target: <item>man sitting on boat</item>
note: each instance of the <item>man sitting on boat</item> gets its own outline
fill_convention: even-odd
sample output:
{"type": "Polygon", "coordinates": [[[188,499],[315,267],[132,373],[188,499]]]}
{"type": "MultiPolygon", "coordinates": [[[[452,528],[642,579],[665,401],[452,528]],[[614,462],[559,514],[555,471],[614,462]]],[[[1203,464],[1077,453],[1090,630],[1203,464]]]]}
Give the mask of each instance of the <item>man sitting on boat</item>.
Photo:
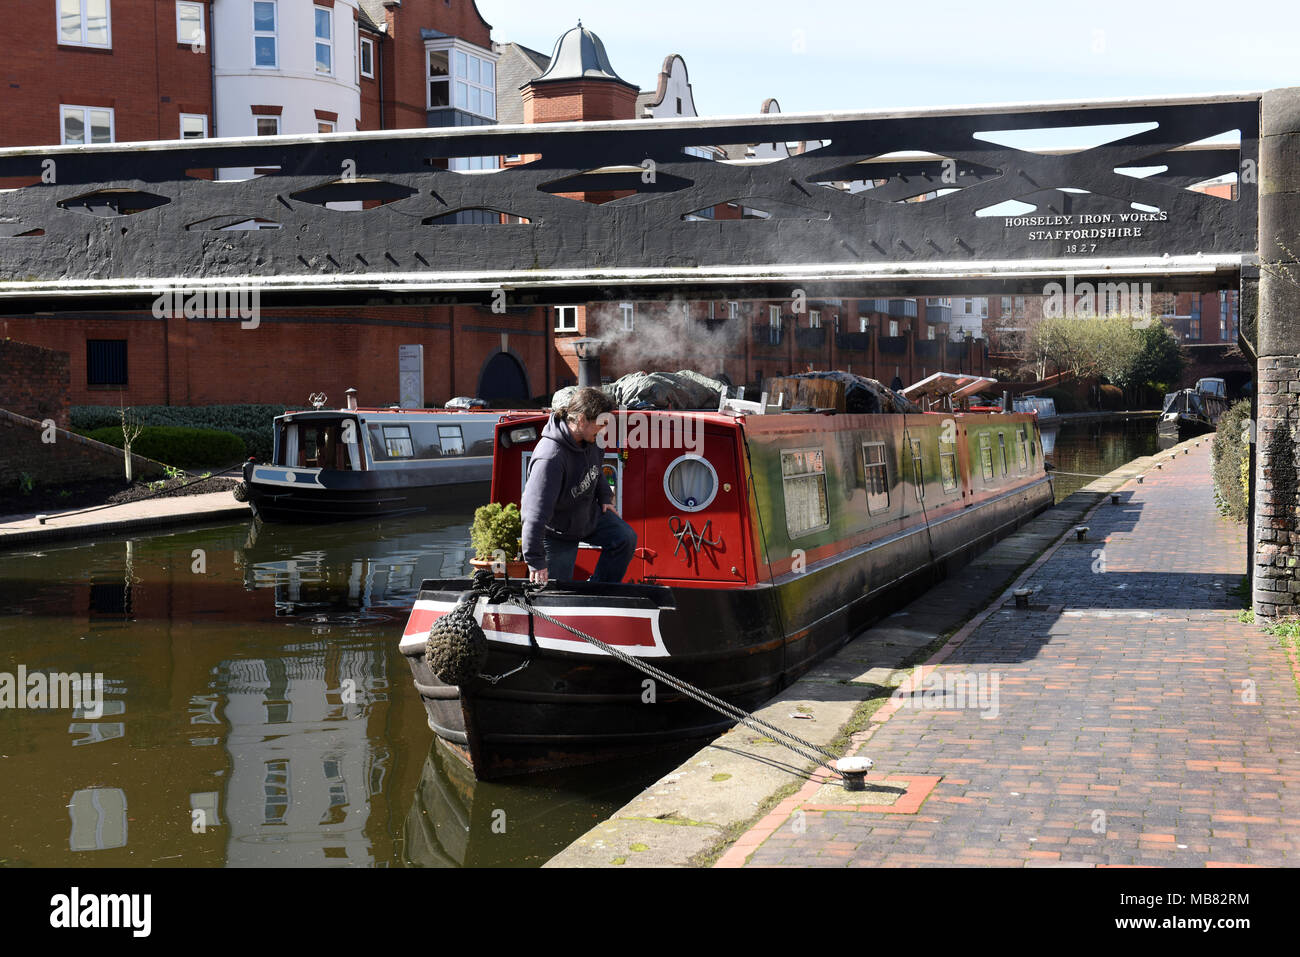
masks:
{"type": "Polygon", "coordinates": [[[603,451],[596,441],[606,424],[597,420],[614,408],[611,399],[598,389],[587,387],[576,390],[565,408],[554,410],[529,461],[526,480],[521,499],[523,530],[523,553],[532,581],[571,580],[580,542],[598,546],[602,550],[590,582],[621,582],[631,561],[637,540],[635,532],[618,514],[612,502],[613,493],[602,474],[603,451]]]}

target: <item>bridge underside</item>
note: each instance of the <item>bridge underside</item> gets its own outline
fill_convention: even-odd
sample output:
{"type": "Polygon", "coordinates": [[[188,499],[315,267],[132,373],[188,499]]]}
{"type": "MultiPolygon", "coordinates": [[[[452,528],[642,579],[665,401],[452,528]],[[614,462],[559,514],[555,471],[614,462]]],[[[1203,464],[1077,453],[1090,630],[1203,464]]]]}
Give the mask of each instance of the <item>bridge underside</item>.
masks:
{"type": "Polygon", "coordinates": [[[1066,275],[1102,281],[1148,281],[1163,291],[1233,289],[1255,256],[1259,96],[1244,95],[1092,104],[1045,104],[921,111],[388,131],[339,135],[0,150],[0,213],[0,310],[29,311],[141,307],[162,287],[256,285],[267,305],[487,303],[502,288],[510,306],[623,299],[783,297],[802,287],[811,297],[1031,293],[1066,275]],[[1115,130],[1109,142],[1082,149],[1033,150],[1004,145],[1047,128],[1085,139],[1098,126],[1115,130]],[[453,172],[457,158],[519,156],[524,163],[494,172],[453,172]],[[1238,180],[1232,189],[1206,192],[1202,184],[1225,176],[1238,180]]]}

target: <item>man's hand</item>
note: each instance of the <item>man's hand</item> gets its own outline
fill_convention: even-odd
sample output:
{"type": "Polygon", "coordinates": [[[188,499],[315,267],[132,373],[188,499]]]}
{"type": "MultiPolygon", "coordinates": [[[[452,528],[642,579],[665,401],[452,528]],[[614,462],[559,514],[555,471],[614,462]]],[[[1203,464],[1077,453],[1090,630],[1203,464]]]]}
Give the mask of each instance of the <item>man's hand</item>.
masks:
{"type": "Polygon", "coordinates": [[[604,504],[602,507],[602,511],[612,512],[613,514],[617,515],[618,513],[615,505],[611,504],[604,504]]]}
{"type": "Polygon", "coordinates": [[[535,569],[530,567],[530,582],[545,585],[548,581],[548,568],[535,569]]]}

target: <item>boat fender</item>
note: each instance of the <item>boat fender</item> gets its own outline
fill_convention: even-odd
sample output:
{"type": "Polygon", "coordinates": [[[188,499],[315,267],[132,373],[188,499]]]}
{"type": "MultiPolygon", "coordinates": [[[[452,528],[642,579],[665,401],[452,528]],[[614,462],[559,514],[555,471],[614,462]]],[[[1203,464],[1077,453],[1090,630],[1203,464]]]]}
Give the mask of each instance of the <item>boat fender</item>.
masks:
{"type": "Polygon", "coordinates": [[[236,501],[241,502],[248,502],[248,489],[245,482],[239,481],[233,489],[233,495],[236,501]]]}
{"type": "Polygon", "coordinates": [[[484,633],[474,616],[473,610],[479,595],[471,590],[453,610],[436,621],[430,631],[426,644],[426,656],[432,672],[444,683],[459,686],[479,676],[485,664],[488,653],[488,643],[484,633]]]}

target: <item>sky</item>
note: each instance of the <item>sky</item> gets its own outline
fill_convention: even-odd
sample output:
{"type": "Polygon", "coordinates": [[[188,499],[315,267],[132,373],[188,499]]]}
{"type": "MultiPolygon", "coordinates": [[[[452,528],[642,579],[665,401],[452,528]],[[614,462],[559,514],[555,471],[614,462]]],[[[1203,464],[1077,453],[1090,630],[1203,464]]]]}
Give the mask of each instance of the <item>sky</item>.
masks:
{"type": "Polygon", "coordinates": [[[1245,3],[1096,0],[1066,4],[1051,0],[991,2],[843,0],[657,0],[653,3],[618,0],[476,0],[495,40],[517,42],[549,54],[559,36],[579,21],[602,38],[615,70],[627,81],[652,90],[665,56],[676,52],[685,58],[700,115],[755,114],[766,97],[776,97],[785,113],[1241,92],[1300,85],[1300,1],[1254,0],[1245,3]]]}

